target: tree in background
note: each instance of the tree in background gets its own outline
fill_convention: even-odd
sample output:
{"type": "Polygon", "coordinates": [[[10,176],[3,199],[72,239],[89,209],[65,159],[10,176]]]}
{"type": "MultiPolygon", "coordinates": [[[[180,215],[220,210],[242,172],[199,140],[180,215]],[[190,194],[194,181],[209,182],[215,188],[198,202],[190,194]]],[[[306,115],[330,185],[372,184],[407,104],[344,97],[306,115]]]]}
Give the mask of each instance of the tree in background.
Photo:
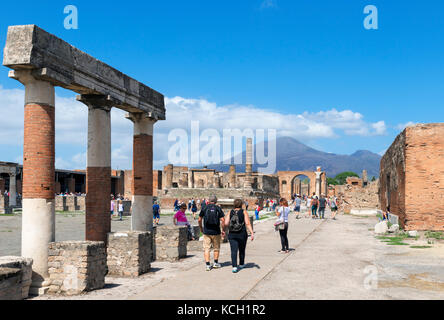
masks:
{"type": "Polygon", "coordinates": [[[336,179],[334,178],[327,177],[327,184],[330,185],[338,185],[338,183],[336,179]]]}
{"type": "Polygon", "coordinates": [[[349,171],[351,172],[343,172],[338,174],[334,179],[337,183],[339,185],[344,185],[346,182],[347,177],[358,177],[359,179],[359,175],[357,173],[353,172],[349,171]]]}

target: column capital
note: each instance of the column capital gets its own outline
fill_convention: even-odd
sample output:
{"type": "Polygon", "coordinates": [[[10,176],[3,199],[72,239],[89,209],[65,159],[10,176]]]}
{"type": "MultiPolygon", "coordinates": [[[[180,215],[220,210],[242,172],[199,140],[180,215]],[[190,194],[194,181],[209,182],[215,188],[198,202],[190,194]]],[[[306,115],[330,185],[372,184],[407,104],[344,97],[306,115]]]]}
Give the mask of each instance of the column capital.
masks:
{"type": "Polygon", "coordinates": [[[128,112],[127,114],[126,112],[125,118],[133,122],[134,123],[139,122],[144,120],[149,121],[154,123],[158,121],[159,120],[155,118],[151,112],[143,113],[145,112],[128,112]]]}
{"type": "Polygon", "coordinates": [[[106,111],[110,111],[112,107],[116,105],[118,101],[114,99],[109,95],[101,95],[87,94],[84,94],[76,96],[76,100],[83,103],[84,104],[89,108],[102,109],[106,111]]]}

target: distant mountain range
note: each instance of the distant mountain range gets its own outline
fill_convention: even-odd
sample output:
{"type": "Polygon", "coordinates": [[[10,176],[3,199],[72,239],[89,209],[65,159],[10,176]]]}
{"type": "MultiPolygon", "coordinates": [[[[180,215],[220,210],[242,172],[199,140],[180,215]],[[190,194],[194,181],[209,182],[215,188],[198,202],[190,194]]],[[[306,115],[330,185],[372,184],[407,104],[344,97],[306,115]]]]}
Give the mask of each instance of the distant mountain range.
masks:
{"type": "MultiPolygon", "coordinates": [[[[369,179],[374,176],[379,178],[379,168],[381,156],[372,152],[364,150],[357,151],[351,155],[341,155],[319,151],[309,147],[291,137],[281,137],[276,140],[277,159],[276,157],[276,171],[315,171],[317,166],[321,166],[322,170],[327,172],[327,176],[333,177],[342,172],[347,171],[351,171],[355,172],[361,176],[363,169],[367,170],[369,179]]],[[[214,169],[225,172],[229,171],[229,165],[219,164],[217,165],[209,165],[208,168],[214,169]]],[[[236,172],[245,172],[245,164],[241,165],[236,165],[236,172]]],[[[253,164],[253,171],[258,171],[258,168],[264,166],[253,164]]],[[[267,149],[268,144],[264,144],[265,154],[269,151],[267,149]]],[[[242,155],[244,163],[246,158],[245,150],[242,155]]]]}

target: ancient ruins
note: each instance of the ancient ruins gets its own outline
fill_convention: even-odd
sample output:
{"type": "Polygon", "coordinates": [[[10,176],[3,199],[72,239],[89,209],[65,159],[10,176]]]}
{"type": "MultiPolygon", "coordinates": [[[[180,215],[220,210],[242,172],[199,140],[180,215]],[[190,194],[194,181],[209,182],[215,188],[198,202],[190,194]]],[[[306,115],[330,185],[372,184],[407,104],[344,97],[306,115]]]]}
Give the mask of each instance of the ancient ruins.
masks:
{"type": "Polygon", "coordinates": [[[398,136],[382,158],[380,169],[380,188],[379,195],[381,210],[390,207],[390,212],[398,216],[401,226],[408,230],[444,230],[444,123],[436,123],[432,124],[420,124],[408,127],[398,136]]]}
{"type": "MultiPolygon", "coordinates": [[[[109,211],[111,186],[111,133],[110,110],[114,107],[128,111],[128,117],[134,124],[134,156],[133,169],[132,230],[137,231],[148,231],[152,229],[152,142],[153,126],[157,120],[165,120],[165,108],[163,95],[92,57],[34,25],[9,26],[3,64],[12,69],[8,76],[21,82],[25,87],[23,183],[22,256],[33,259],[33,275],[31,292],[40,292],[51,285],[48,262],[48,244],[55,241],[55,170],[54,166],[55,144],[55,86],[59,86],[81,94],[76,98],[88,107],[88,140],[86,182],[86,240],[94,242],[84,244],[94,246],[97,241],[106,242],[110,227],[109,211]]],[[[66,246],[67,250],[74,246],[66,246]]]]}
{"type": "Polygon", "coordinates": [[[399,135],[381,159],[379,180],[369,181],[365,169],[360,177],[348,177],[345,185],[329,186],[326,171],[312,163],[314,171],[279,171],[272,175],[253,171],[253,139],[247,138],[245,172],[236,172],[236,165],[231,165],[227,173],[213,169],[168,165],[161,170],[153,170],[153,129],[156,122],[166,119],[164,96],[158,92],[85,53],[34,25],[9,26],[3,64],[11,69],[9,76],[25,85],[23,164],[0,162],[0,213],[13,213],[13,209],[22,208],[21,257],[0,257],[0,299],[24,299],[30,294],[36,295],[45,293],[75,295],[104,287],[106,274],[124,277],[137,277],[149,271],[153,261],[177,261],[187,256],[187,248],[199,245],[200,227],[192,226],[197,241],[189,245],[187,227],[168,226],[153,227],[153,201],[158,201],[163,209],[172,210],[176,200],[187,203],[191,199],[206,199],[215,194],[224,209],[231,208],[234,199],[239,198],[248,201],[252,208],[256,203],[263,207],[266,199],[293,198],[295,194],[337,197],[340,213],[372,216],[388,210],[406,231],[444,231],[444,123],[420,124],[408,127],[399,135]],[[88,107],[87,170],[56,170],[55,162],[55,90],[57,86],[79,93],[76,99],[88,107]],[[132,170],[112,170],[111,165],[111,129],[110,112],[113,107],[127,111],[126,118],[133,123],[133,159],[132,170]],[[85,241],[55,242],[55,211],[85,212],[85,241]],[[110,195],[121,195],[124,199],[125,215],[131,216],[131,230],[111,232],[110,195]]]}

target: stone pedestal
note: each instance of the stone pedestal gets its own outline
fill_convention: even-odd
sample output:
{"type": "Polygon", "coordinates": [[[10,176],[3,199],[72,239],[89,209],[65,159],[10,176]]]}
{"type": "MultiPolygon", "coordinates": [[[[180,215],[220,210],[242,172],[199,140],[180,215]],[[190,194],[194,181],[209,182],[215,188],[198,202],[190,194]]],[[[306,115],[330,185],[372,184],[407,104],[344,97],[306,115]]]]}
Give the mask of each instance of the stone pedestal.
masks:
{"type": "Polygon", "coordinates": [[[129,231],[127,232],[117,232],[108,234],[107,261],[109,275],[123,276],[128,277],[136,277],[148,272],[149,270],[152,257],[153,232],[145,232],[129,231]]]}
{"type": "Polygon", "coordinates": [[[156,239],[155,243],[156,249],[156,257],[157,261],[176,261],[187,256],[187,227],[183,226],[179,227],[175,226],[161,226],[157,227],[156,234],[156,239]]]}
{"type": "Polygon", "coordinates": [[[0,257],[0,300],[19,300],[27,298],[29,294],[29,290],[32,282],[32,266],[33,262],[31,258],[26,258],[10,256],[6,256],[4,257],[0,257]]]}
{"type": "Polygon", "coordinates": [[[105,284],[106,266],[106,250],[104,242],[78,241],[68,241],[66,242],[54,242],[49,244],[49,256],[48,260],[49,272],[49,289],[48,293],[57,294],[76,295],[85,292],[103,288],[105,284]]]}

